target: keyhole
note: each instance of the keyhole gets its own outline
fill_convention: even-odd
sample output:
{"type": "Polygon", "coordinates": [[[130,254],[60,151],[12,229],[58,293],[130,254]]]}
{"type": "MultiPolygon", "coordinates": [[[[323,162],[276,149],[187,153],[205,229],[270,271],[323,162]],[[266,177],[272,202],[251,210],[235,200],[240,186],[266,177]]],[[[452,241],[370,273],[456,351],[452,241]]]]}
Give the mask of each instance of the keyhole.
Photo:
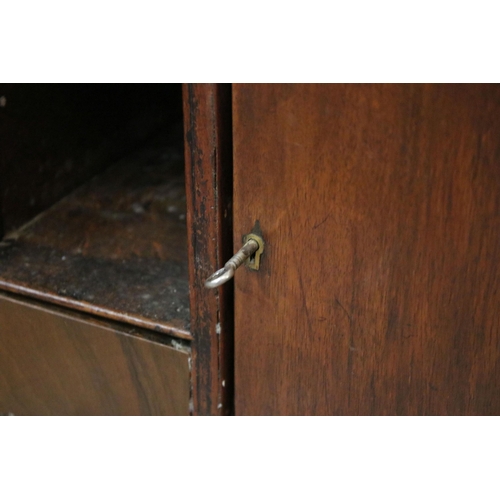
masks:
{"type": "Polygon", "coordinates": [[[248,259],[248,261],[250,265],[254,265],[255,264],[255,260],[256,252],[254,252],[248,259]]]}

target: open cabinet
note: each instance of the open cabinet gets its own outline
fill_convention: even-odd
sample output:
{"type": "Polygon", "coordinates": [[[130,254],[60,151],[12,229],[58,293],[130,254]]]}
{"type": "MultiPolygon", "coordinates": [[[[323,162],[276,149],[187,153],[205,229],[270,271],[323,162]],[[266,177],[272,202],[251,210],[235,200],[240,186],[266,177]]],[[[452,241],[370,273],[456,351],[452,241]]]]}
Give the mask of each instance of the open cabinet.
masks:
{"type": "MultiPolygon", "coordinates": [[[[188,172],[188,186],[195,194],[186,193],[185,152],[182,85],[171,84],[157,85],[1,85],[0,130],[2,161],[0,168],[2,237],[0,251],[0,414],[150,414],[229,413],[232,404],[218,393],[209,409],[193,404],[198,385],[192,381],[205,371],[193,367],[193,363],[211,364],[195,341],[190,314],[189,259],[199,261],[211,249],[198,247],[189,232],[209,230],[201,225],[212,222],[209,213],[202,219],[191,216],[204,175],[210,176],[209,171],[188,172]]],[[[205,326],[220,338],[222,323],[217,305],[205,326]]],[[[208,114],[203,124],[192,123],[190,136],[206,136],[208,114]]],[[[200,87],[214,99],[218,99],[218,86],[200,87]]],[[[215,196],[217,186],[204,187],[203,197],[215,196]]],[[[216,383],[224,388],[232,386],[230,380],[216,383]]],[[[221,122],[214,107],[208,111],[221,122]]],[[[186,112],[195,121],[196,109],[186,112]]]]}
{"type": "Polygon", "coordinates": [[[0,105],[2,239],[0,250],[0,414],[329,415],[455,415],[500,414],[500,85],[355,85],[187,84],[163,85],[1,86],[0,105]],[[203,287],[205,280],[236,253],[249,233],[258,234],[265,245],[258,270],[241,265],[232,280],[214,290],[203,287]]]}

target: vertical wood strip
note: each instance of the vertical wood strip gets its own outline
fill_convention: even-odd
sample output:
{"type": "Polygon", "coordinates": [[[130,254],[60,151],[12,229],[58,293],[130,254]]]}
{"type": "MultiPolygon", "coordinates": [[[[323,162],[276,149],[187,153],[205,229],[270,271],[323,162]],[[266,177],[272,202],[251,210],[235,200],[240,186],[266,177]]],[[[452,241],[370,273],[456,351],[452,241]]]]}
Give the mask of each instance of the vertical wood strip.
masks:
{"type": "Polygon", "coordinates": [[[195,415],[221,415],[233,413],[233,309],[232,305],[233,285],[229,284],[216,290],[209,290],[203,287],[205,279],[221,266],[231,256],[232,228],[231,201],[232,195],[231,98],[231,85],[215,84],[184,84],[183,89],[185,134],[186,180],[191,322],[191,331],[193,338],[192,390],[195,415]]]}

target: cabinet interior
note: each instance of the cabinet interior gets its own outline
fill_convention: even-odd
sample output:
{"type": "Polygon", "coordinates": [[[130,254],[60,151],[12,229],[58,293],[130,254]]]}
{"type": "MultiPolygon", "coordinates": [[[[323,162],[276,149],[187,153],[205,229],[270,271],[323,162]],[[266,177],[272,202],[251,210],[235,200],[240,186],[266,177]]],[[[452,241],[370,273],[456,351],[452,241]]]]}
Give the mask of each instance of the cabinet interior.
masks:
{"type": "Polygon", "coordinates": [[[0,145],[2,150],[0,195],[2,240],[0,244],[0,289],[24,295],[183,338],[190,339],[187,252],[186,204],[184,170],[181,85],[122,85],[25,85],[1,84],[0,89],[0,145]]]}

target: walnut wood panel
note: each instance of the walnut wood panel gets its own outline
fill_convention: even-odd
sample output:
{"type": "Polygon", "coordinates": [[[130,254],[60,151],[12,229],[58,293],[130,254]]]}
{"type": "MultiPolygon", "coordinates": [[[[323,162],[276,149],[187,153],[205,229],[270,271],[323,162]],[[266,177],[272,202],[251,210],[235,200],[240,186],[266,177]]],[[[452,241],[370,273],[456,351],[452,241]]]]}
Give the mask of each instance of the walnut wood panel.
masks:
{"type": "Polygon", "coordinates": [[[165,333],[189,339],[189,302],[187,259],[186,202],[184,181],[182,127],[181,122],[178,127],[164,133],[146,147],[126,157],[50,208],[19,230],[8,234],[0,246],[0,288],[165,333]]]}
{"type": "Polygon", "coordinates": [[[188,354],[165,345],[128,334],[124,329],[107,326],[104,322],[90,321],[75,313],[70,315],[48,308],[44,308],[0,294],[0,414],[29,415],[189,415],[189,377],[188,354]]]}
{"type": "Polygon", "coordinates": [[[234,131],[234,248],[240,245],[241,237],[258,219],[267,245],[259,273],[243,269],[237,273],[235,298],[236,414],[358,414],[431,415],[500,414],[500,87],[496,85],[235,85],[233,89],[234,131]]]}
{"type": "Polygon", "coordinates": [[[232,249],[232,165],[231,86],[222,84],[186,84],[183,88],[185,135],[187,214],[190,284],[191,331],[193,338],[193,390],[194,412],[198,415],[226,415],[233,413],[233,284],[214,290],[204,289],[204,281],[230,258],[232,249]]]}

